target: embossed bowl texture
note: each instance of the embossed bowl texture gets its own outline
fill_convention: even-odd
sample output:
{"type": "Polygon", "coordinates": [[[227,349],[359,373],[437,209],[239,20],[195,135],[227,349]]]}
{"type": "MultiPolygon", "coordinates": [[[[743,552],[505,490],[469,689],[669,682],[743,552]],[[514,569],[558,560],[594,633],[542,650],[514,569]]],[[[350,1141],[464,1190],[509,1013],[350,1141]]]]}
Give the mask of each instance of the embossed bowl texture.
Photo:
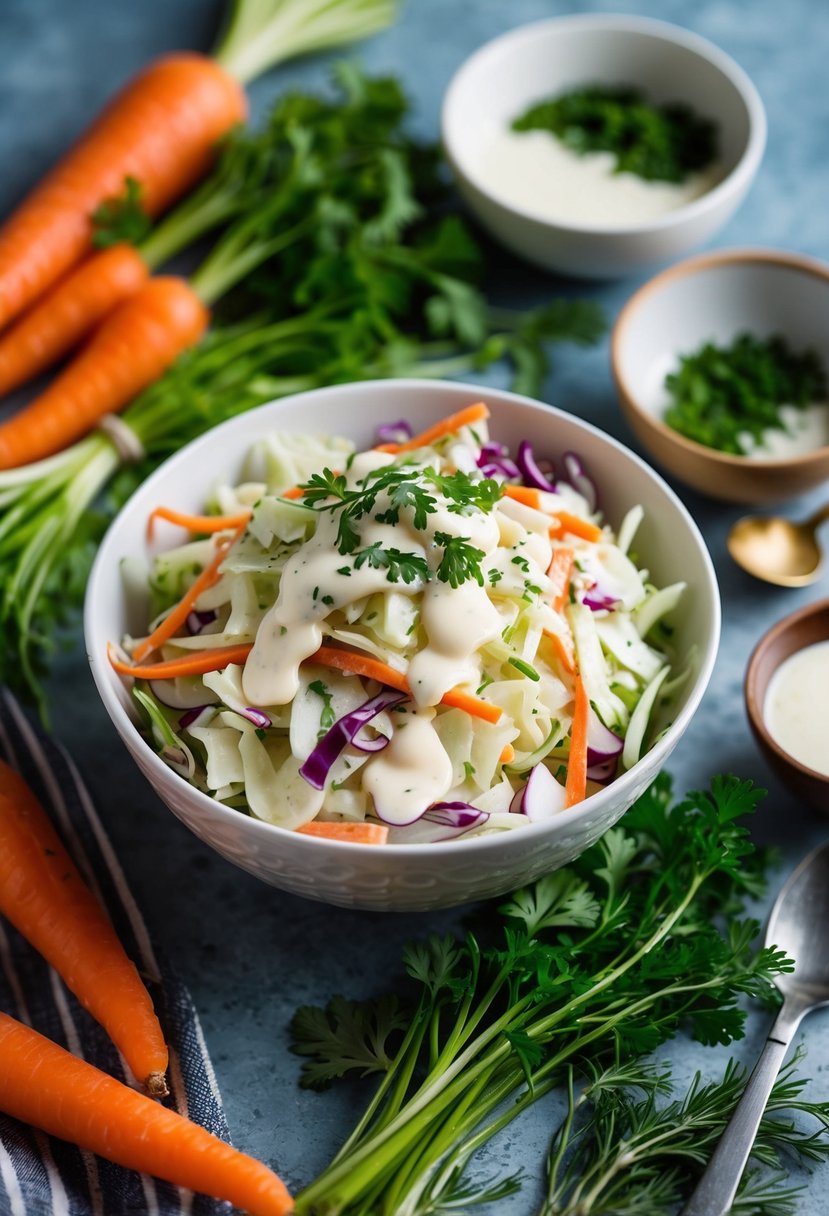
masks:
{"type": "Polygon", "coordinates": [[[228,860],[277,888],[335,905],[385,911],[429,910],[496,896],[570,862],[618,820],[666,762],[700,704],[714,665],[720,630],[719,594],[711,560],[697,527],[675,493],[641,459],[595,427],[560,410],[508,392],[457,383],[401,380],[357,383],[316,390],[266,405],[229,421],[191,443],[157,469],[124,506],[102,541],[89,581],[85,611],[85,636],[90,665],[101,699],[127,749],[161,799],[199,837],[228,860]],[[404,417],[419,429],[478,399],[491,408],[491,433],[514,448],[522,438],[530,438],[542,454],[578,451],[598,484],[605,520],[617,528],[627,509],[638,503],[646,509],[635,547],[656,584],[685,580],[689,588],[673,622],[682,663],[693,657],[692,672],[671,708],[671,716],[654,747],[622,777],[553,820],[506,833],[429,845],[360,845],[307,837],[252,818],[209,798],[171,770],[141,737],[129,690],[107,662],[107,644],[143,627],[134,617],[134,600],[121,574],[124,558],[147,558],[146,522],[150,511],[160,503],[198,512],[216,481],[236,478],[252,442],[276,430],[344,434],[361,446],[371,446],[377,424],[404,417]]]}

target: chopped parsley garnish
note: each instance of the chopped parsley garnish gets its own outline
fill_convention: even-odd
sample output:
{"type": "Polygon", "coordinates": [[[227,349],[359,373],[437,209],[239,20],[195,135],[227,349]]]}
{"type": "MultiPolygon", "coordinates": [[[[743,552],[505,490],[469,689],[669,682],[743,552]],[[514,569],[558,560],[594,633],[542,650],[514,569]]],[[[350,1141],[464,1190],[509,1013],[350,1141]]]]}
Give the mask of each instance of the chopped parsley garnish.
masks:
{"type": "Polygon", "coordinates": [[[717,153],[717,128],[713,122],[698,115],[687,105],[676,103],[654,105],[637,89],[625,86],[595,85],[574,90],[536,104],[512,123],[514,131],[547,130],[574,153],[608,152],[616,156],[615,173],[629,172],[645,180],[681,183],[690,173],[701,170],[713,162],[717,153]]]}
{"type": "Polygon", "coordinates": [[[334,724],[336,719],[332,704],[332,694],[322,680],[314,680],[308,684],[308,690],[318,695],[323,701],[323,706],[320,715],[320,727],[317,737],[321,739],[334,724]]]}
{"type": "Polygon", "coordinates": [[[428,564],[422,556],[409,552],[402,552],[395,548],[383,548],[379,541],[374,543],[356,552],[354,556],[355,568],[360,569],[367,564],[370,568],[387,570],[387,581],[394,582],[402,581],[408,585],[420,578],[428,582],[430,572],[428,564]]]}
{"type": "Polygon", "coordinates": [[[481,564],[485,556],[484,552],[470,544],[467,538],[451,536],[445,533],[437,532],[434,537],[435,543],[443,547],[444,552],[437,569],[437,576],[440,581],[449,583],[452,588],[457,588],[470,577],[483,587],[484,580],[481,564]]]}
{"type": "MultiPolygon", "coordinates": [[[[449,513],[468,515],[474,512],[489,513],[502,495],[502,485],[493,479],[477,479],[461,471],[442,475],[431,468],[419,469],[404,465],[383,468],[369,473],[358,487],[350,489],[344,476],[328,469],[312,475],[302,488],[305,504],[319,511],[338,511],[337,549],[344,555],[355,555],[354,567],[359,569],[368,564],[371,568],[387,570],[388,581],[410,583],[420,578],[427,582],[432,574],[424,557],[394,548],[385,548],[379,541],[360,549],[359,521],[369,515],[382,524],[396,525],[402,511],[410,511],[412,527],[421,531],[427,529],[429,517],[438,511],[437,490],[446,501],[449,513]],[[375,513],[378,499],[382,493],[388,504],[375,513]]],[[[437,578],[455,588],[471,577],[482,586],[484,581],[480,565],[486,554],[470,544],[468,539],[437,532],[433,541],[445,550],[436,571],[437,578]]],[[[338,573],[350,574],[349,567],[340,567],[338,573]]]]}
{"type": "Polygon", "coordinates": [[[753,446],[746,443],[746,436],[761,445],[765,431],[787,429],[779,411],[781,406],[788,405],[801,409],[826,399],[827,388],[826,375],[818,354],[811,348],[795,354],[781,335],[760,339],[743,332],[727,347],[706,343],[695,352],[681,357],[678,370],[666,376],[665,387],[670,397],[670,403],[664,415],[665,423],[689,439],[715,449],[736,455],[747,455],[753,446]]]}

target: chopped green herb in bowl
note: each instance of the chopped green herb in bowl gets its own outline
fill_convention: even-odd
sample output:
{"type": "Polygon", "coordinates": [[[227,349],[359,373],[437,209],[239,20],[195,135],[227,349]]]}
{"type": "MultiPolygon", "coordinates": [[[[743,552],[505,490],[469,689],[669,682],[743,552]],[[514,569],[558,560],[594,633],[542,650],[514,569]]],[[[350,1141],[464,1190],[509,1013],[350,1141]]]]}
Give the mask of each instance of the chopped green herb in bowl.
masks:
{"type": "Polygon", "coordinates": [[[710,166],[717,156],[717,129],[715,123],[698,115],[691,107],[680,103],[657,105],[647,100],[640,90],[627,86],[592,85],[566,92],[533,105],[511,124],[514,131],[546,130],[559,139],[570,150],[580,155],[596,152],[610,152],[616,157],[614,173],[632,173],[648,181],[683,182],[689,175],[710,166]]]}
{"type": "Polygon", "coordinates": [[[801,411],[825,400],[827,388],[825,371],[819,355],[811,348],[796,353],[779,334],[762,340],[747,332],[739,334],[729,346],[707,342],[694,352],[681,357],[678,370],[666,376],[665,385],[671,401],[664,415],[664,422],[684,436],[706,446],[735,455],[753,455],[756,447],[763,447],[768,431],[787,431],[789,427],[783,410],[787,406],[801,411]]]}

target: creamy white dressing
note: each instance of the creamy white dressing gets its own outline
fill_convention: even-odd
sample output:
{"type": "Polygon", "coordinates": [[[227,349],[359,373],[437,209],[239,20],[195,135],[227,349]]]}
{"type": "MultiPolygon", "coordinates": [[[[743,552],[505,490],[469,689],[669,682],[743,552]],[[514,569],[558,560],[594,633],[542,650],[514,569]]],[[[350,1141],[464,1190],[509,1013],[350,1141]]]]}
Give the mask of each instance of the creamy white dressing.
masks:
{"type": "Polygon", "coordinates": [[[502,628],[500,616],[488,597],[486,589],[471,579],[455,588],[444,582],[432,582],[425,588],[421,605],[421,621],[428,640],[427,645],[414,656],[409,666],[408,681],[415,701],[421,705],[435,705],[449,689],[462,684],[478,685],[481,674],[481,662],[476,653],[480,647],[499,636],[502,628]]]}
{"type": "Polygon", "coordinates": [[[665,215],[710,191],[722,179],[722,168],[716,165],[690,175],[681,183],[648,181],[630,173],[614,173],[616,157],[610,152],[575,153],[548,131],[514,132],[508,128],[494,127],[489,138],[482,141],[475,169],[479,179],[503,201],[555,222],[611,228],[642,224],[665,215]]]}
{"type": "Polygon", "coordinates": [[[763,720],[773,740],[796,761],[817,772],[829,776],[829,639],[805,647],[782,662],[770,678],[763,706],[763,720]]]}
{"type": "Polygon", "coordinates": [[[779,411],[785,430],[772,429],[765,431],[759,441],[748,434],[742,434],[740,438],[746,450],[745,454],[753,459],[772,460],[802,455],[824,446],[829,446],[829,403],[812,403],[804,408],[787,405],[782,406],[779,411]]]}
{"type": "Polygon", "coordinates": [[[364,790],[372,797],[377,815],[389,824],[400,826],[417,820],[430,805],[444,797],[452,785],[453,775],[452,763],[433,725],[435,710],[429,706],[395,715],[395,728],[388,746],[364,767],[362,782],[364,790]]]}

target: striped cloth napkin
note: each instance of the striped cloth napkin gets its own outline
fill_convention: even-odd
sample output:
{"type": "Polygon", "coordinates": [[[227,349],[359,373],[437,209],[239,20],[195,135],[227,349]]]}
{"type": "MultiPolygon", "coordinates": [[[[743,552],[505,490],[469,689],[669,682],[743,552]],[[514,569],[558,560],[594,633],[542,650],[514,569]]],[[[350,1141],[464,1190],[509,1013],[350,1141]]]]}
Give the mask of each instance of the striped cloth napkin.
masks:
{"type": "MultiPolygon", "coordinates": [[[[72,761],[60,746],[36,730],[7,690],[0,690],[0,755],[21,773],[54,821],[83,876],[108,909],[121,940],[148,984],[170,1048],[169,1105],[227,1141],[229,1134],[212,1066],[189,993],[158,957],[88,792],[72,761]]],[[[217,1216],[229,1216],[231,1206],[114,1165],[0,1114],[0,1213],[4,1216],[217,1216]]],[[[0,1008],[121,1081],[128,1079],[124,1063],[106,1035],[66,989],[59,977],[12,927],[0,917],[0,1008]]]]}

